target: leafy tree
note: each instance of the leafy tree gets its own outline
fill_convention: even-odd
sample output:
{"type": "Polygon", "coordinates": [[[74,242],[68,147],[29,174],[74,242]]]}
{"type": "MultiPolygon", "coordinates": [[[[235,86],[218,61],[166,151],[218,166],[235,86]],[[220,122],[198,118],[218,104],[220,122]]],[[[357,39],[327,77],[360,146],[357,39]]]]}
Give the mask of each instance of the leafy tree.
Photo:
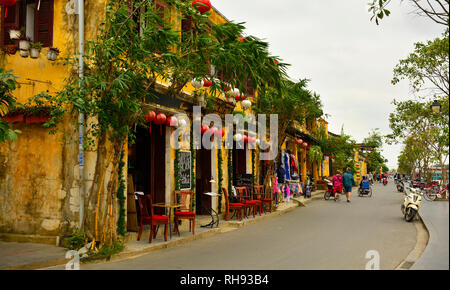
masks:
{"type": "MultiPolygon", "coordinates": [[[[429,18],[429,19],[438,24],[443,25],[449,27],[449,0],[429,0],[425,1],[417,0],[407,0],[408,3],[415,7],[415,11],[418,15],[429,18]]],[[[391,12],[386,8],[391,4],[392,0],[373,0],[369,4],[369,12],[373,13],[371,20],[375,20],[376,24],[379,25],[379,21],[382,20],[385,16],[388,17],[391,12]]]]}
{"type": "MultiPolygon", "coordinates": [[[[154,92],[158,80],[164,79],[169,83],[168,94],[177,97],[188,82],[197,78],[208,78],[214,81],[211,89],[213,95],[224,92],[226,86],[237,87],[244,93],[250,90],[249,83],[256,89],[270,84],[275,90],[280,92],[286,64],[280,63],[276,66],[275,59],[268,53],[268,44],[253,37],[238,41],[244,30],[244,25],[231,22],[223,24],[209,24],[208,13],[202,15],[190,5],[190,1],[172,0],[166,1],[174,11],[179,11],[181,20],[192,23],[192,28],[180,31],[170,17],[162,15],[156,8],[154,3],[144,0],[129,1],[109,0],[106,7],[105,19],[99,26],[98,36],[86,43],[85,62],[87,67],[83,79],[69,78],[65,87],[58,95],[56,99],[62,106],[75,114],[84,113],[87,120],[94,120],[87,123],[86,144],[93,145],[88,149],[97,150],[97,156],[93,181],[88,193],[85,208],[95,208],[95,216],[86,211],[82,229],[97,241],[113,243],[115,232],[113,214],[117,203],[115,193],[118,187],[118,170],[120,158],[126,140],[133,140],[135,125],[144,123],[144,116],[148,108],[145,104],[156,98],[154,92]]],[[[79,61],[75,58],[71,58],[64,61],[76,68],[79,61]]]]}
{"type": "Polygon", "coordinates": [[[363,140],[363,144],[369,146],[373,146],[373,148],[366,153],[367,159],[367,170],[370,172],[379,172],[380,168],[383,168],[383,171],[386,172],[388,171],[386,164],[387,160],[382,156],[380,151],[382,148],[383,143],[382,136],[378,128],[371,130],[368,137],[363,140]]]}
{"type": "MultiPolygon", "coordinates": [[[[17,104],[16,98],[12,93],[16,88],[16,79],[17,77],[12,74],[12,71],[7,71],[3,68],[0,68],[0,117],[5,116],[10,110],[15,108],[17,104]]],[[[19,130],[15,130],[11,129],[10,125],[2,118],[0,118],[0,143],[7,141],[14,141],[18,139],[18,134],[22,132],[19,130]]]]}
{"type": "MultiPolygon", "coordinates": [[[[418,144],[423,144],[419,147],[424,148],[427,155],[425,159],[427,166],[429,162],[437,162],[443,170],[448,159],[449,149],[449,129],[448,125],[449,119],[449,105],[448,98],[444,98],[440,100],[442,107],[440,113],[433,113],[430,107],[433,102],[420,102],[410,101],[398,102],[394,100],[394,105],[396,105],[396,112],[391,114],[389,119],[391,128],[393,133],[386,136],[388,143],[398,143],[405,139],[407,143],[415,140],[415,148],[419,148],[418,144]],[[428,157],[433,158],[428,162],[428,157]]],[[[447,178],[444,173],[442,182],[447,183],[447,178]]]]}
{"type": "MultiPolygon", "coordinates": [[[[303,79],[297,82],[294,82],[286,78],[282,80],[281,90],[279,90],[275,87],[261,87],[258,93],[258,101],[254,108],[256,113],[271,114],[278,115],[278,144],[275,144],[277,152],[281,152],[281,148],[287,137],[287,129],[291,127],[295,121],[304,124],[306,120],[315,120],[322,116],[323,112],[319,94],[314,93],[307,89],[308,79],[303,79]]],[[[275,160],[269,162],[268,168],[265,173],[263,185],[268,185],[270,177],[275,170],[275,160]]],[[[276,158],[281,158],[280,153],[276,158]]]]}
{"type": "Polygon", "coordinates": [[[394,77],[391,84],[397,84],[400,80],[407,79],[409,80],[411,88],[417,92],[421,91],[428,80],[433,86],[432,91],[440,95],[449,97],[449,33],[447,29],[442,38],[437,38],[424,44],[419,42],[415,44],[415,50],[406,59],[400,60],[400,63],[394,68],[394,77]]]}

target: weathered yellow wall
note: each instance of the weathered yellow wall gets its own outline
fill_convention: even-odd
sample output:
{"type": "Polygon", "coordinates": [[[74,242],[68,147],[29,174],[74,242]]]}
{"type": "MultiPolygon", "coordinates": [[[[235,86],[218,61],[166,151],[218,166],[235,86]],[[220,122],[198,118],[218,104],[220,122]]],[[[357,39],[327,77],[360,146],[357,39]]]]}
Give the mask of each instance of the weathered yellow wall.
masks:
{"type": "MultiPolygon", "coordinates": [[[[16,124],[12,127],[22,131],[17,141],[0,144],[0,232],[47,235],[59,235],[69,232],[78,225],[79,197],[78,180],[79,170],[77,164],[77,136],[70,122],[67,118],[59,128],[67,130],[67,138],[63,140],[61,132],[55,135],[49,135],[49,130],[44,128],[40,125],[16,124]]],[[[31,97],[42,92],[53,94],[63,88],[64,82],[70,75],[69,67],[55,64],[47,59],[46,55],[48,48],[43,48],[38,59],[22,58],[18,52],[14,55],[3,55],[0,59],[0,64],[8,70],[13,70],[13,74],[18,76],[19,85],[14,94],[20,102],[24,103],[31,97]]],[[[74,54],[74,49],[78,46],[77,25],[75,16],[68,16],[65,11],[66,0],[54,0],[54,7],[53,47],[57,47],[61,52],[60,57],[68,57],[74,54]]],[[[96,31],[104,10],[106,0],[85,0],[86,26],[85,31],[86,39],[92,38],[96,31]]],[[[86,164],[91,163],[88,157],[93,155],[87,153],[86,164]]]]}

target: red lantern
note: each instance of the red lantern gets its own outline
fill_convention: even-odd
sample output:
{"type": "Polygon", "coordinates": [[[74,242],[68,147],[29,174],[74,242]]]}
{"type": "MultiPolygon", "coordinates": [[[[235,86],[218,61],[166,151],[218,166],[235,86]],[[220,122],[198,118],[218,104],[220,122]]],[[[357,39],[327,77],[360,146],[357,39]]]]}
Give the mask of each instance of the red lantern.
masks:
{"type": "Polygon", "coordinates": [[[160,135],[162,135],[162,125],[165,124],[165,123],[167,119],[166,115],[162,113],[161,113],[156,116],[156,120],[154,122],[155,124],[160,125],[160,135]]]}
{"type": "Polygon", "coordinates": [[[239,40],[239,42],[245,42],[243,41],[247,38],[245,37],[241,37],[239,40]]]}
{"type": "Polygon", "coordinates": [[[175,116],[171,116],[167,118],[166,125],[169,127],[173,127],[177,126],[178,122],[177,118],[175,116]]]}
{"type": "Polygon", "coordinates": [[[201,127],[201,134],[205,134],[209,129],[209,126],[205,125],[201,127]]]}
{"type": "Polygon", "coordinates": [[[249,141],[249,137],[247,135],[243,135],[243,139],[244,143],[248,143],[249,141]]]}
{"type": "Polygon", "coordinates": [[[225,131],[223,128],[221,132],[222,137],[226,136],[225,135],[225,131]]]}
{"type": "Polygon", "coordinates": [[[209,0],[195,0],[192,2],[192,6],[196,8],[202,14],[207,12],[211,10],[212,6],[209,0]]]}
{"type": "Polygon", "coordinates": [[[204,87],[211,87],[212,85],[212,81],[207,79],[203,79],[204,85],[204,87]]]}
{"type": "Polygon", "coordinates": [[[236,101],[241,101],[245,100],[246,97],[243,95],[239,95],[235,97],[236,101]]]}
{"type": "Polygon", "coordinates": [[[303,144],[302,142],[302,146],[305,148],[308,147],[308,143],[304,142],[303,144]]]}
{"type": "Polygon", "coordinates": [[[248,143],[254,144],[255,142],[256,144],[256,138],[252,137],[248,137],[248,143]]]}
{"type": "Polygon", "coordinates": [[[6,6],[5,9],[5,18],[7,18],[7,7],[10,7],[16,4],[17,1],[15,0],[0,0],[0,4],[6,6]]]}
{"type": "Polygon", "coordinates": [[[144,120],[148,123],[153,122],[156,118],[156,113],[153,111],[149,111],[148,111],[146,116],[145,114],[144,120]]]}
{"type": "Polygon", "coordinates": [[[297,139],[296,142],[299,146],[300,145],[303,143],[303,140],[301,139],[297,139]]]}

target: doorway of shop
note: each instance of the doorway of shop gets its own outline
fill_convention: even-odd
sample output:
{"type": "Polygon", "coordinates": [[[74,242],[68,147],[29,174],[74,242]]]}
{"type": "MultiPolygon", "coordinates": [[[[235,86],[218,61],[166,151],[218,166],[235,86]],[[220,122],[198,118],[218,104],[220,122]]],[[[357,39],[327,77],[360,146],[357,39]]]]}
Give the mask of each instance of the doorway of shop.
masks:
{"type": "MultiPolygon", "coordinates": [[[[153,202],[156,203],[165,202],[165,172],[165,135],[166,130],[165,125],[156,125],[152,124],[151,133],[150,133],[148,128],[140,127],[136,128],[136,134],[135,143],[129,145],[129,152],[128,171],[132,178],[136,191],[144,192],[144,194],[151,194],[153,202]]],[[[163,214],[162,209],[155,208],[155,214],[163,214]]]]}
{"type": "Polygon", "coordinates": [[[205,149],[203,148],[196,151],[196,213],[202,215],[210,214],[207,208],[211,206],[211,197],[208,195],[203,194],[212,191],[211,184],[212,175],[211,172],[211,150],[205,149]]]}

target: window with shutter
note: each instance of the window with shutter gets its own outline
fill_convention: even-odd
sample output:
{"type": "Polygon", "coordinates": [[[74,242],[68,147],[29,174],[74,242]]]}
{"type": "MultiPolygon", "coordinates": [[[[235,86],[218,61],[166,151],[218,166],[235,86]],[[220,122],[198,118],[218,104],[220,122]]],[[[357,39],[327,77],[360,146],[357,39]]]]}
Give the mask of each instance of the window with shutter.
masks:
{"type": "Polygon", "coordinates": [[[7,13],[4,12],[6,7],[6,6],[2,5],[2,9],[1,26],[1,44],[4,45],[13,44],[13,42],[10,38],[9,36],[9,32],[12,28],[16,29],[20,29],[19,20],[19,5],[17,2],[16,5],[8,7],[7,8],[7,13]],[[5,19],[5,15],[6,13],[6,17],[5,19]]]}
{"type": "Polygon", "coordinates": [[[34,42],[41,42],[44,47],[51,47],[53,38],[53,0],[36,0],[35,23],[35,34],[34,32],[35,37],[34,42]]]}
{"type": "MultiPolygon", "coordinates": [[[[51,47],[53,39],[53,14],[54,0],[18,0],[15,6],[8,7],[8,12],[6,16],[2,12],[1,19],[1,31],[0,44],[5,45],[13,43],[9,37],[9,30],[14,27],[19,29],[26,35],[22,35],[29,38],[34,42],[40,42],[45,47],[51,47]]],[[[4,11],[4,6],[2,6],[2,11],[4,11]]]]}

